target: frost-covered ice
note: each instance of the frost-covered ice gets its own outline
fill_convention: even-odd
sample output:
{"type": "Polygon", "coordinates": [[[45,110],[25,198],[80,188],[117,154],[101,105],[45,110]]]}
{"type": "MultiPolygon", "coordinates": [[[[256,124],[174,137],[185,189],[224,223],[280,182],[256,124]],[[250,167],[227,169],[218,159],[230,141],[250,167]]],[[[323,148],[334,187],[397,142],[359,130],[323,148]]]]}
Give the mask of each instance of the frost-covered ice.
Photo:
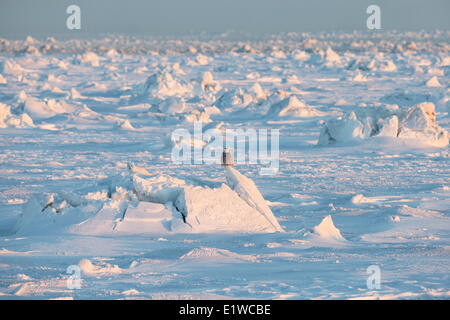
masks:
{"type": "Polygon", "coordinates": [[[144,235],[190,233],[268,233],[283,231],[280,225],[252,180],[244,176],[234,169],[226,168],[227,182],[219,187],[213,187],[188,184],[183,180],[160,174],[152,175],[144,168],[128,164],[129,175],[125,174],[107,179],[99,185],[101,189],[78,195],[75,190],[71,194],[59,193],[39,198],[32,198],[28,200],[14,227],[15,234],[24,235],[61,234],[104,235],[118,236],[129,235],[144,235]]]}
{"type": "Polygon", "coordinates": [[[268,116],[272,118],[275,114],[281,117],[311,117],[318,116],[320,113],[312,107],[307,105],[303,102],[298,100],[297,96],[291,96],[279,102],[272,105],[268,112],[268,116]]]}
{"type": "Polygon", "coordinates": [[[324,218],[320,224],[315,227],[314,228],[314,235],[316,235],[322,238],[329,240],[344,240],[340,232],[334,225],[332,219],[330,215],[329,215],[324,218]]]}
{"type": "Polygon", "coordinates": [[[27,39],[23,41],[0,40],[0,298],[9,298],[269,298],[450,298],[450,250],[449,79],[450,65],[448,32],[420,33],[381,32],[374,34],[293,34],[233,41],[233,35],[175,39],[159,38],[118,37],[92,40],[27,39]],[[179,165],[171,162],[171,148],[187,142],[198,150],[208,143],[202,140],[180,141],[172,138],[173,129],[183,128],[192,132],[194,121],[202,121],[204,130],[263,128],[280,130],[280,171],[274,176],[259,175],[260,165],[239,165],[232,168],[205,164],[179,165]],[[368,290],[366,268],[377,264],[381,270],[381,290],[368,290]],[[72,264],[81,268],[82,289],[67,289],[67,269],[72,264]]]}
{"type": "Polygon", "coordinates": [[[446,147],[449,143],[449,132],[437,125],[435,107],[433,103],[429,102],[424,102],[407,108],[400,108],[396,105],[390,105],[386,107],[379,108],[375,107],[370,109],[364,108],[359,109],[337,119],[330,120],[322,129],[319,139],[319,144],[324,145],[337,142],[349,142],[376,136],[388,137],[404,139],[409,139],[418,144],[422,143],[439,147],[446,147]]]}

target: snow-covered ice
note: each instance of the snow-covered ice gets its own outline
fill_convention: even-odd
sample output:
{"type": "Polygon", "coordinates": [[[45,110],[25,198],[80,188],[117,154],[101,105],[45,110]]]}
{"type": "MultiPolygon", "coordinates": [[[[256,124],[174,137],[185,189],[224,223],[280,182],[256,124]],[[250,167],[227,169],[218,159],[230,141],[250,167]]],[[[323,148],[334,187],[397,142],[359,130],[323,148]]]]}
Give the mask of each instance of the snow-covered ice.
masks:
{"type": "Polygon", "coordinates": [[[425,102],[406,108],[400,108],[396,105],[378,108],[372,108],[368,110],[364,108],[354,111],[338,119],[333,119],[326,123],[321,132],[318,143],[324,145],[337,142],[350,142],[376,136],[390,137],[404,139],[410,139],[416,143],[422,143],[440,147],[446,147],[449,143],[449,132],[437,125],[436,120],[435,105],[430,102],[425,102]]]}
{"type": "Polygon", "coordinates": [[[404,33],[381,31],[377,33],[290,34],[242,39],[237,43],[232,35],[170,38],[112,36],[101,39],[58,40],[54,39],[0,40],[0,298],[90,299],[153,298],[302,298],[397,299],[450,297],[450,169],[449,154],[450,106],[449,87],[450,59],[449,32],[404,33]],[[229,167],[210,164],[177,164],[171,161],[171,148],[185,143],[200,151],[211,141],[174,139],[171,134],[176,129],[192,130],[194,121],[203,121],[203,129],[280,129],[279,171],[274,175],[259,175],[261,165],[248,164],[229,167]],[[374,290],[366,288],[367,268],[374,264],[381,268],[381,289],[374,290]],[[81,290],[67,288],[68,266],[78,266],[81,271],[81,290]]]}
{"type": "Polygon", "coordinates": [[[314,232],[321,237],[329,239],[342,240],[343,238],[340,232],[334,225],[332,221],[331,215],[327,215],[318,226],[314,227],[314,232]]]}

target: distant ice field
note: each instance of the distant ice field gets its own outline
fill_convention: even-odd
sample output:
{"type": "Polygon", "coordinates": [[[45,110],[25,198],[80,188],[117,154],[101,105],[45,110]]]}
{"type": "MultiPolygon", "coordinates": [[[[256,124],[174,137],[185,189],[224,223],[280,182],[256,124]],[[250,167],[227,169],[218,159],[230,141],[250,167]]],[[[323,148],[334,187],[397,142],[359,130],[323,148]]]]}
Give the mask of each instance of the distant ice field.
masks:
{"type": "MultiPolygon", "coordinates": [[[[446,299],[450,298],[450,157],[449,153],[450,107],[450,34],[444,31],[431,33],[379,32],[375,33],[289,34],[259,38],[236,38],[234,34],[177,38],[107,36],[101,39],[64,40],[27,38],[23,41],[0,40],[0,299],[202,299],[240,298],[277,299],[446,299]],[[279,171],[273,175],[259,175],[263,164],[241,164],[231,169],[213,164],[175,164],[170,157],[173,149],[183,143],[171,137],[175,129],[194,130],[194,122],[206,129],[279,129],[279,171]],[[67,286],[70,265],[80,269],[81,289],[74,289],[67,286]],[[380,267],[380,288],[368,286],[368,266],[380,267]]],[[[192,140],[186,142],[201,150],[209,142],[192,140]]]]}

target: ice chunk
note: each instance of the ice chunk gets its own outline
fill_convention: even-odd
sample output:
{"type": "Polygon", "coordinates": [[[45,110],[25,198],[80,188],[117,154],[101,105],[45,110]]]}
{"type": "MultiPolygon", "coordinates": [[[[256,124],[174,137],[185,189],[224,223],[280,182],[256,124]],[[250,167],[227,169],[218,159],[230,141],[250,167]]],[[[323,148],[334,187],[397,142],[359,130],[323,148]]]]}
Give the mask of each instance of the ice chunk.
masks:
{"type": "Polygon", "coordinates": [[[160,112],[168,115],[174,115],[179,113],[183,113],[186,109],[186,105],[184,101],[184,99],[175,97],[169,97],[158,105],[158,108],[160,112]]]}
{"type": "Polygon", "coordinates": [[[216,84],[213,79],[211,72],[205,72],[202,79],[201,86],[203,91],[216,91],[218,88],[216,84]]]}
{"type": "Polygon", "coordinates": [[[261,88],[260,84],[256,82],[251,88],[251,90],[256,98],[260,100],[263,100],[267,98],[267,93],[261,88]]]}
{"type": "Polygon", "coordinates": [[[130,173],[135,173],[140,174],[146,176],[152,176],[152,174],[148,172],[145,168],[136,166],[134,163],[130,162],[127,163],[127,168],[130,173]]]}
{"type": "Polygon", "coordinates": [[[449,141],[449,135],[447,131],[437,125],[435,121],[436,119],[434,103],[429,102],[425,102],[409,108],[403,116],[399,126],[399,132],[398,137],[403,138],[411,138],[426,142],[435,146],[444,147],[448,145],[449,141]]]}
{"type": "Polygon", "coordinates": [[[380,127],[379,131],[378,136],[397,137],[398,133],[399,123],[398,117],[395,115],[392,116],[384,119],[379,119],[378,123],[379,129],[380,127]]]}
{"type": "Polygon", "coordinates": [[[185,64],[192,66],[201,66],[209,64],[212,59],[212,58],[206,56],[201,54],[197,54],[194,59],[188,59],[187,63],[185,64]]]}
{"type": "Polygon", "coordinates": [[[175,207],[185,218],[186,224],[174,226],[174,231],[183,232],[209,233],[214,232],[233,232],[256,233],[276,232],[282,230],[276,221],[277,227],[269,220],[254,206],[250,206],[248,202],[241,197],[228,186],[224,184],[219,188],[209,188],[189,186],[184,188],[175,203],[175,207]]]}
{"type": "Polygon", "coordinates": [[[141,178],[137,175],[133,175],[132,179],[133,185],[134,190],[137,196],[140,201],[147,201],[159,203],[165,203],[171,201],[171,202],[175,201],[182,189],[185,185],[185,181],[180,179],[175,178],[167,175],[162,174],[152,177],[141,178]]]}
{"type": "Polygon", "coordinates": [[[83,63],[88,64],[94,67],[98,67],[99,65],[100,58],[96,53],[89,51],[78,57],[77,58],[74,62],[77,63],[83,63]]]}
{"type": "Polygon", "coordinates": [[[245,43],[247,44],[241,44],[239,48],[235,49],[235,52],[240,53],[255,53],[255,51],[250,45],[250,44],[245,43]]]}
{"type": "Polygon", "coordinates": [[[156,73],[147,78],[146,82],[136,88],[136,94],[139,96],[145,96],[145,95],[158,98],[170,96],[181,96],[186,95],[191,92],[192,88],[190,86],[181,84],[181,82],[173,78],[173,77],[167,70],[163,70],[156,73]]]}
{"type": "Polygon", "coordinates": [[[204,110],[201,111],[196,109],[189,114],[185,114],[184,117],[184,119],[188,122],[196,122],[209,123],[213,120],[210,119],[208,111],[204,110]]]}
{"type": "Polygon", "coordinates": [[[241,89],[233,89],[228,90],[224,90],[219,93],[219,98],[217,98],[215,105],[220,109],[226,109],[236,107],[243,108],[249,105],[250,103],[255,101],[254,97],[250,93],[245,92],[241,89]]]}
{"type": "Polygon", "coordinates": [[[310,55],[306,52],[305,51],[296,49],[291,54],[291,55],[295,60],[304,61],[308,60],[310,57],[310,55]]]}
{"type": "Polygon", "coordinates": [[[120,121],[117,123],[117,127],[123,130],[128,130],[132,131],[136,129],[131,125],[131,124],[127,118],[126,120],[120,121]]]}
{"type": "Polygon", "coordinates": [[[11,113],[11,108],[8,106],[2,103],[0,103],[0,128],[10,127],[23,128],[30,127],[34,127],[34,125],[33,120],[27,115],[29,114],[24,113],[20,115],[15,115],[11,113]]]}
{"type": "Polygon", "coordinates": [[[16,76],[19,76],[26,72],[27,71],[18,64],[12,61],[8,60],[7,60],[3,62],[0,62],[0,73],[4,74],[8,74],[16,76]]]}
{"type": "Polygon", "coordinates": [[[34,119],[46,119],[54,116],[58,114],[69,114],[73,113],[81,108],[74,105],[66,103],[64,100],[58,100],[52,99],[40,100],[34,97],[29,97],[22,91],[19,95],[18,99],[20,104],[20,107],[34,119]]]}
{"type": "Polygon", "coordinates": [[[426,81],[425,85],[429,87],[439,87],[442,85],[439,82],[437,77],[435,76],[433,77],[427,81],[426,81]]]}
{"type": "Polygon", "coordinates": [[[332,219],[330,215],[329,215],[324,218],[320,224],[314,227],[314,233],[321,237],[321,238],[333,240],[345,240],[338,229],[334,226],[332,219]]]}
{"type": "Polygon", "coordinates": [[[107,57],[111,59],[114,59],[118,57],[119,55],[117,51],[113,48],[111,48],[111,50],[110,48],[106,54],[106,58],[107,57]]]}
{"type": "Polygon", "coordinates": [[[248,203],[249,206],[258,210],[273,227],[276,231],[283,232],[283,230],[269,207],[253,181],[240,173],[235,169],[231,167],[227,166],[225,169],[225,174],[227,181],[228,186],[236,192],[239,196],[241,198],[248,203]]]}
{"type": "Polygon", "coordinates": [[[72,225],[68,225],[68,232],[71,233],[89,235],[104,235],[111,234],[114,230],[116,226],[123,218],[126,211],[127,201],[123,199],[110,201],[105,202],[101,210],[99,211],[93,216],[79,223],[72,225]]]}
{"type": "Polygon", "coordinates": [[[335,142],[348,142],[357,139],[361,139],[365,137],[364,131],[364,127],[363,123],[358,120],[355,112],[351,112],[351,113],[342,118],[330,120],[322,129],[319,138],[318,145],[324,145],[329,144],[335,142]]]}
{"type": "Polygon", "coordinates": [[[367,81],[367,77],[363,76],[359,71],[355,76],[351,78],[352,81],[357,82],[365,82],[367,81]]]}
{"type": "Polygon", "coordinates": [[[79,99],[84,98],[75,88],[71,88],[71,91],[69,97],[72,99],[79,99]]]}
{"type": "Polygon", "coordinates": [[[372,203],[376,201],[376,200],[372,198],[367,198],[362,195],[363,194],[358,194],[354,196],[353,196],[351,200],[351,201],[353,204],[357,204],[372,203]]]}
{"type": "Polygon", "coordinates": [[[54,203],[53,195],[40,200],[36,197],[31,197],[23,206],[22,213],[17,221],[14,231],[16,231],[20,234],[25,234],[29,235],[38,234],[50,234],[65,231],[68,226],[71,226],[79,223],[89,216],[89,210],[79,212],[75,212],[71,210],[65,210],[68,205],[64,200],[58,203],[54,203]]]}
{"type": "Polygon", "coordinates": [[[321,113],[314,108],[301,101],[300,102],[296,96],[291,96],[286,98],[279,102],[271,106],[267,114],[269,116],[277,115],[281,117],[285,116],[304,117],[310,117],[317,116],[321,113]]]}
{"type": "Polygon", "coordinates": [[[363,108],[347,115],[341,118],[331,120],[326,123],[322,129],[319,138],[318,145],[324,145],[336,142],[347,142],[367,138],[373,136],[377,136],[394,137],[412,139],[428,144],[439,147],[444,147],[448,145],[449,141],[449,135],[447,131],[436,124],[435,108],[433,103],[429,102],[425,102],[406,109],[401,109],[397,106],[388,108],[363,108]]]}
{"type": "Polygon", "coordinates": [[[95,265],[88,259],[81,259],[78,264],[83,274],[90,276],[106,275],[117,274],[121,273],[123,271],[116,265],[111,265],[107,263],[103,262],[99,265],[95,265]]]}
{"type": "Polygon", "coordinates": [[[328,47],[325,54],[325,60],[329,66],[330,65],[341,63],[340,62],[341,60],[338,54],[330,47],[328,47]]]}
{"type": "Polygon", "coordinates": [[[397,69],[397,68],[394,63],[390,60],[387,60],[380,68],[381,71],[390,72],[396,71],[397,69]]]}
{"type": "Polygon", "coordinates": [[[429,102],[425,102],[416,105],[406,111],[401,122],[401,128],[407,128],[415,130],[420,130],[422,131],[432,127],[436,126],[436,117],[434,104],[429,102]]]}
{"type": "Polygon", "coordinates": [[[356,58],[358,59],[354,59],[349,62],[346,68],[348,70],[358,70],[367,71],[371,69],[373,69],[375,63],[372,59],[372,61],[364,61],[360,58],[356,58]]]}
{"type": "Polygon", "coordinates": [[[228,183],[216,188],[186,185],[185,181],[165,175],[151,173],[130,163],[128,167],[130,175],[123,175],[100,182],[99,186],[107,188],[96,192],[91,192],[84,196],[78,196],[61,192],[57,195],[51,194],[40,199],[32,197],[24,206],[23,213],[14,230],[21,234],[70,233],[88,235],[119,235],[142,234],[236,232],[253,233],[262,233],[283,231],[260,193],[252,181],[231,168],[226,174],[228,183]]]}

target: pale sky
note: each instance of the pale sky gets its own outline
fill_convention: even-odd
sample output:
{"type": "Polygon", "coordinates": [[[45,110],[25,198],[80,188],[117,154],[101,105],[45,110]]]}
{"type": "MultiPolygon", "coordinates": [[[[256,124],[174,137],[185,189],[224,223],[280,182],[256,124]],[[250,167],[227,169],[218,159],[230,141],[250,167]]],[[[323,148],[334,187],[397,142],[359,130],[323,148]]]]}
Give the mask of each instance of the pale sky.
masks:
{"type": "Polygon", "coordinates": [[[100,0],[0,0],[0,37],[21,39],[29,35],[37,37],[60,36],[72,37],[100,35],[104,33],[151,34],[173,35],[199,32],[220,33],[232,30],[259,34],[287,32],[343,31],[366,30],[366,8],[371,4],[378,4],[381,9],[381,24],[383,30],[450,30],[450,0],[274,0],[100,0]],[[79,5],[81,9],[81,30],[75,31],[66,29],[66,7],[71,4],[79,5]]]}

